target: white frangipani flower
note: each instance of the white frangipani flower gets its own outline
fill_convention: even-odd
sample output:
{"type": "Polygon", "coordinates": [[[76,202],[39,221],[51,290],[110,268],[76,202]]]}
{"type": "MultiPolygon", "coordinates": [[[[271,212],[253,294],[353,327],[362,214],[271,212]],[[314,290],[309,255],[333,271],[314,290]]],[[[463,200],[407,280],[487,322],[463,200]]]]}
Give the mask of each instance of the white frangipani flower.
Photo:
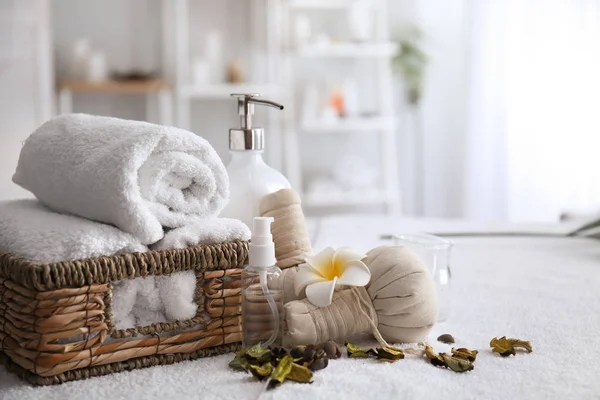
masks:
{"type": "Polygon", "coordinates": [[[337,287],[344,286],[365,286],[370,280],[371,275],[369,270],[362,260],[367,256],[347,247],[343,247],[336,250],[330,247],[328,247],[318,254],[305,259],[306,263],[300,265],[298,272],[295,277],[294,286],[297,297],[305,288],[307,299],[313,304],[318,307],[325,307],[331,304],[334,291],[337,287]]]}

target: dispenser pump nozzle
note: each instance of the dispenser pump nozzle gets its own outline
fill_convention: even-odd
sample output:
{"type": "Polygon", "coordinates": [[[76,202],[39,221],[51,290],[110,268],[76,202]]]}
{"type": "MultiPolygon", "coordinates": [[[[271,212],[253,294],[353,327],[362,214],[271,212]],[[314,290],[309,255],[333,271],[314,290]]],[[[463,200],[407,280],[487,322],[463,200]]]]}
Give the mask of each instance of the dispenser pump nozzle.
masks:
{"type": "Polygon", "coordinates": [[[229,133],[230,139],[230,150],[238,151],[251,150],[262,150],[264,147],[264,130],[261,128],[254,128],[252,125],[252,116],[254,113],[254,105],[263,105],[283,110],[284,106],[278,103],[268,100],[262,100],[257,98],[261,94],[231,94],[231,96],[237,98],[237,103],[238,113],[240,117],[240,127],[236,128],[230,129],[229,133]]]}
{"type": "Polygon", "coordinates": [[[276,264],[275,249],[273,239],[270,228],[271,224],[274,220],[272,217],[255,217],[253,220],[252,236],[249,248],[249,262],[251,266],[267,268],[276,264]]]}

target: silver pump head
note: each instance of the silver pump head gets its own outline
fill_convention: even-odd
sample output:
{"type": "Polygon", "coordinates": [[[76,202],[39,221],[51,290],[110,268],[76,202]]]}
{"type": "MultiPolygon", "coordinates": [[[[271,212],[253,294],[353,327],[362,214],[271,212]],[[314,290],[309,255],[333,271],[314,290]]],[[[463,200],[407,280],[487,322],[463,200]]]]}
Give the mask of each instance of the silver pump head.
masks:
{"type": "Polygon", "coordinates": [[[254,105],[263,105],[273,107],[283,111],[284,106],[268,100],[261,100],[256,98],[261,94],[231,94],[231,96],[237,98],[238,113],[240,117],[240,128],[233,128],[229,130],[229,147],[231,151],[264,150],[264,129],[259,127],[252,127],[252,116],[254,113],[254,105]]]}

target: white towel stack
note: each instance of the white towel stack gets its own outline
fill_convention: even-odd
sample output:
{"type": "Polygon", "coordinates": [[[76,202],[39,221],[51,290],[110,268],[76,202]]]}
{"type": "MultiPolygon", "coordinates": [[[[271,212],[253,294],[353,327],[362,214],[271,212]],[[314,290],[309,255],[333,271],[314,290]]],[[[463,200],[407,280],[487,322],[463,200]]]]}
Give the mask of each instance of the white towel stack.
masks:
{"type": "MultiPolygon", "coordinates": [[[[38,262],[55,262],[154,249],[161,250],[250,238],[250,230],[240,221],[216,217],[229,201],[229,181],[224,165],[211,145],[199,136],[185,130],[142,122],[79,114],[67,114],[51,119],[30,135],[23,146],[13,181],[34,194],[38,200],[22,200],[0,203],[0,251],[13,253],[38,262]]],[[[155,278],[141,278],[115,283],[113,294],[113,310],[117,327],[123,329],[151,323],[187,319],[195,316],[197,308],[193,301],[196,282],[193,270],[155,278]]]]}

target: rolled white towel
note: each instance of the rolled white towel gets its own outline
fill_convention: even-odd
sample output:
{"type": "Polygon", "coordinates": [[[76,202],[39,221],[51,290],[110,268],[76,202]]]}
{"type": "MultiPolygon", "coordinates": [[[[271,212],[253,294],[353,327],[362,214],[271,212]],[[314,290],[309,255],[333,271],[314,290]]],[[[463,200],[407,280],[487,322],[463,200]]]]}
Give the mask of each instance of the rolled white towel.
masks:
{"type": "Polygon", "coordinates": [[[224,165],[214,149],[205,139],[185,130],[142,122],[79,114],[66,114],[51,119],[29,136],[22,149],[13,181],[31,192],[41,201],[55,210],[111,224],[137,237],[144,244],[155,243],[163,237],[163,226],[173,228],[184,226],[191,218],[215,217],[222,210],[229,198],[229,181],[224,165]]]}
{"type": "Polygon", "coordinates": [[[11,253],[33,261],[48,263],[73,260],[117,254],[148,251],[147,247],[141,244],[137,238],[112,226],[69,215],[60,214],[49,209],[33,198],[0,202],[0,252],[11,253]]]}

